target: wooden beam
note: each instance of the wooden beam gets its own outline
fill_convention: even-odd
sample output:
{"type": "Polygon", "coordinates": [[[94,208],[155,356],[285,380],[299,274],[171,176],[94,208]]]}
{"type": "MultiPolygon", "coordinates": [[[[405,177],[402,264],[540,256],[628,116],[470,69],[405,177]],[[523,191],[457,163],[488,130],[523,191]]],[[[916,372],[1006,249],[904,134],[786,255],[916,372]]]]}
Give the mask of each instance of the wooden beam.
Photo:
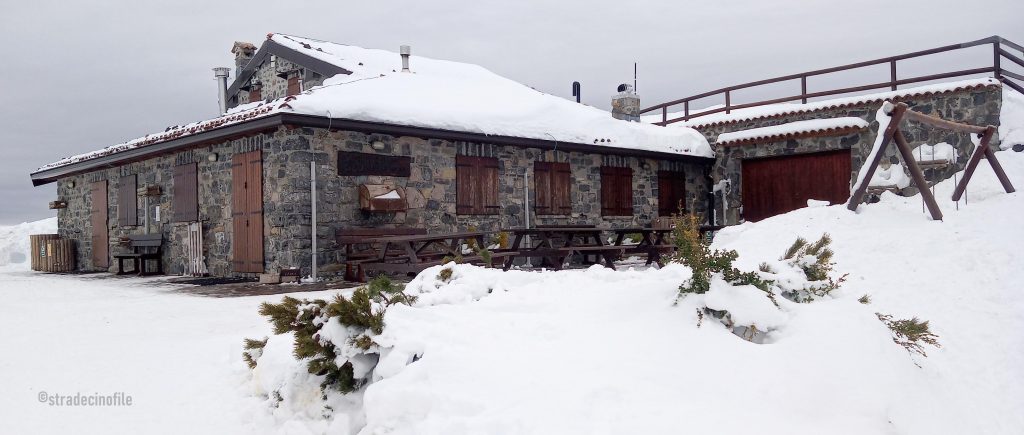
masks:
{"type": "Polygon", "coordinates": [[[905,164],[911,172],[912,179],[915,185],[918,189],[931,215],[934,220],[942,220],[942,215],[934,196],[931,192],[922,172],[913,156],[912,151],[903,134],[897,128],[894,138],[898,149],[905,164]]]}
{"type": "Polygon", "coordinates": [[[950,121],[937,117],[908,110],[905,114],[905,118],[911,121],[918,122],[942,129],[968,133],[981,134],[986,131],[986,127],[972,125],[950,121]]]}
{"type": "MultiPolygon", "coordinates": [[[[868,164],[862,181],[857,187],[856,191],[852,193],[847,205],[847,208],[851,211],[855,211],[861,202],[869,184],[882,158],[889,143],[893,138],[907,108],[906,104],[900,103],[889,113],[890,121],[884,132],[879,133],[884,135],[882,141],[872,160],[868,164]]],[[[862,168],[862,171],[866,169],[862,168]]]]}
{"type": "Polygon", "coordinates": [[[964,176],[957,185],[952,196],[952,201],[958,201],[962,196],[980,161],[983,157],[987,158],[1004,189],[1008,193],[1013,193],[1015,190],[996,157],[995,152],[991,150],[989,144],[996,131],[995,126],[988,126],[982,136],[982,138],[972,155],[965,169],[964,176]]]}

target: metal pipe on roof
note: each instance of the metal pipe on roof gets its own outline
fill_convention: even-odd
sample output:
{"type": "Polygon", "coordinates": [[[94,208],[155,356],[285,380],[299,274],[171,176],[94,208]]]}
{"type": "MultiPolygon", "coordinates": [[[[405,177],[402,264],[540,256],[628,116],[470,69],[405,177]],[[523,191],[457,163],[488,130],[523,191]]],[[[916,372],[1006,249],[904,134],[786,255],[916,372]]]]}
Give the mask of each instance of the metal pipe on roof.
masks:
{"type": "Polygon", "coordinates": [[[213,68],[218,87],[219,107],[219,114],[225,114],[227,111],[227,80],[230,73],[230,68],[224,67],[213,68]]]}

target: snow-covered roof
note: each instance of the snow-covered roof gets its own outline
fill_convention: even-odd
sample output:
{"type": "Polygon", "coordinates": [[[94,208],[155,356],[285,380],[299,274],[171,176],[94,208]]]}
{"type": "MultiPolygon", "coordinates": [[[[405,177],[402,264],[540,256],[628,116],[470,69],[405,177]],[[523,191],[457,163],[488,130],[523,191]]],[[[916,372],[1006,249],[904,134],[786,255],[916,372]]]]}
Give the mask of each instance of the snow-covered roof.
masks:
{"type": "Polygon", "coordinates": [[[854,129],[858,130],[868,127],[868,122],[858,117],[839,117],[835,118],[829,118],[805,120],[776,125],[724,133],[719,135],[716,143],[720,145],[735,144],[746,142],[770,140],[779,140],[797,136],[812,134],[836,134],[854,129]]]}
{"type": "Polygon", "coordinates": [[[402,73],[400,54],[384,50],[369,49],[286,35],[273,34],[268,37],[276,43],[352,72],[326,79],[323,86],[314,87],[301,94],[265,103],[255,103],[237,107],[224,116],[169,129],[96,151],[66,158],[41,167],[41,171],[174,139],[213,129],[282,113],[291,113],[470,133],[602,146],[607,148],[638,150],[713,158],[713,152],[706,139],[696,130],[681,126],[663,127],[614,119],[609,112],[541,92],[496,74],[478,65],[413,56],[409,59],[412,73],[402,73]]]}
{"type": "MultiPolygon", "coordinates": [[[[670,124],[697,128],[743,121],[846,107],[871,103],[904,99],[912,97],[923,96],[1001,85],[998,80],[991,78],[979,78],[907,88],[894,91],[881,92],[812,102],[804,104],[795,102],[774,104],[733,110],[728,113],[720,112],[670,124]]],[[[657,123],[662,121],[662,114],[642,115],[641,121],[647,123],[657,123]]],[[[725,106],[718,105],[690,111],[691,116],[703,111],[716,109],[725,106]]],[[[683,112],[668,112],[668,120],[684,116],[683,112]]]]}

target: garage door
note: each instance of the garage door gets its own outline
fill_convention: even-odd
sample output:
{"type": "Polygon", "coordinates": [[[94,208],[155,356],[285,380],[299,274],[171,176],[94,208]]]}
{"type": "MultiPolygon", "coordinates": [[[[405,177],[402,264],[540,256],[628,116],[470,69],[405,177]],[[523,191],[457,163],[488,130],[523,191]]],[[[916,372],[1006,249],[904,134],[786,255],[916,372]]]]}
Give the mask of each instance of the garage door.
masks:
{"type": "Polygon", "coordinates": [[[742,180],[743,216],[748,221],[756,221],[800,208],[805,207],[808,199],[823,200],[834,204],[846,202],[850,193],[851,167],[851,155],[849,150],[832,152],[806,154],[760,159],[743,160],[742,165],[742,180]]]}

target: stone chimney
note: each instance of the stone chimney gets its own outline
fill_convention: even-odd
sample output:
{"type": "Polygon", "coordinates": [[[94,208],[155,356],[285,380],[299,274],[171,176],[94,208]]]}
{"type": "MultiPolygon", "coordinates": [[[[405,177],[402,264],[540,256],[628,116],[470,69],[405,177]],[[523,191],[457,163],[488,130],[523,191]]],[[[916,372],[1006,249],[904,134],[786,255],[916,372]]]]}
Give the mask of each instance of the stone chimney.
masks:
{"type": "Polygon", "coordinates": [[[640,121],[639,110],[640,112],[640,101],[639,97],[634,91],[632,85],[626,84],[622,84],[618,86],[618,93],[612,97],[612,116],[617,119],[638,122],[640,121]]]}
{"type": "Polygon", "coordinates": [[[235,55],[235,66],[236,64],[235,76],[238,77],[242,69],[253,57],[257,49],[253,43],[236,41],[230,51],[235,55]]]}

